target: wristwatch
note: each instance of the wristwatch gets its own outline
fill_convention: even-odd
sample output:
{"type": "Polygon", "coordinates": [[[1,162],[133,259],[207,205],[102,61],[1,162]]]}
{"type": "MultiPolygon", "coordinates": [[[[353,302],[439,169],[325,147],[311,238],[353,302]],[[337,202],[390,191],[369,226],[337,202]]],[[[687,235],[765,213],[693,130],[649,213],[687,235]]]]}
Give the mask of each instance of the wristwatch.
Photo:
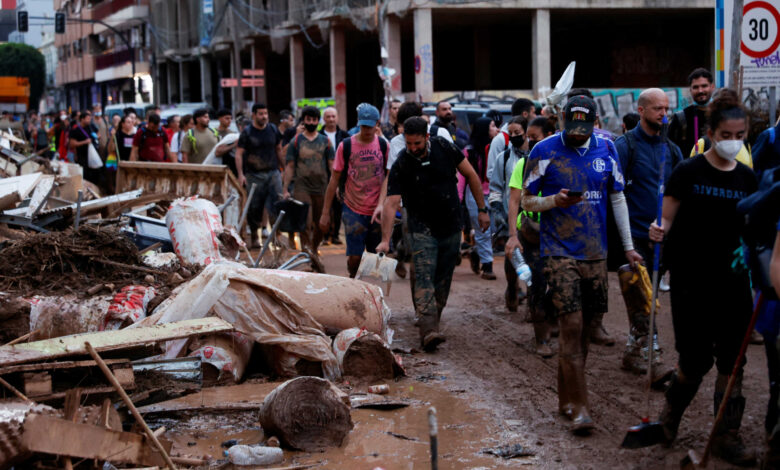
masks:
{"type": "Polygon", "coordinates": [[[487,214],[489,212],[487,206],[480,208],[478,208],[478,212],[485,213],[487,214]]]}

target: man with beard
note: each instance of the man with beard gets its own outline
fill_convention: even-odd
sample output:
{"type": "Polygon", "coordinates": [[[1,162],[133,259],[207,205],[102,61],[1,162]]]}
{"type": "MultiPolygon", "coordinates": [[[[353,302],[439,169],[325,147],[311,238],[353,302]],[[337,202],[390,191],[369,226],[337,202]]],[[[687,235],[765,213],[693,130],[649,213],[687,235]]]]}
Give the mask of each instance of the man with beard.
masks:
{"type": "Polygon", "coordinates": [[[669,138],[687,155],[699,138],[704,137],[706,133],[706,106],[710,101],[715,89],[712,75],[706,68],[697,68],[691,72],[688,78],[690,93],[694,103],[673,115],[669,129],[669,138]]]}
{"type": "MultiPolygon", "coordinates": [[[[615,143],[626,182],[624,191],[629,211],[629,217],[634,248],[644,259],[648,266],[653,266],[654,250],[648,236],[649,226],[657,216],[657,201],[659,186],[659,163],[665,156],[664,184],[668,179],[674,168],[683,158],[680,148],[673,143],[661,139],[662,120],[669,108],[669,99],[662,89],[650,88],[641,93],[637,101],[640,123],[617,139],[615,143]]],[[[630,327],[629,338],[623,356],[622,365],[624,369],[642,374],[647,373],[647,364],[648,344],[657,345],[657,336],[653,335],[653,341],[649,343],[649,318],[644,310],[638,311],[629,307],[628,311],[630,327]]],[[[660,351],[654,355],[654,379],[662,377],[666,371],[661,366],[660,351]]]]}
{"type": "MultiPolygon", "coordinates": [[[[452,107],[450,103],[446,101],[439,101],[435,111],[436,119],[429,129],[430,135],[438,136],[438,128],[445,128],[449,133],[453,142],[456,142],[456,129],[453,123],[453,116],[452,107]]],[[[460,143],[465,146],[467,142],[460,143]]]]}

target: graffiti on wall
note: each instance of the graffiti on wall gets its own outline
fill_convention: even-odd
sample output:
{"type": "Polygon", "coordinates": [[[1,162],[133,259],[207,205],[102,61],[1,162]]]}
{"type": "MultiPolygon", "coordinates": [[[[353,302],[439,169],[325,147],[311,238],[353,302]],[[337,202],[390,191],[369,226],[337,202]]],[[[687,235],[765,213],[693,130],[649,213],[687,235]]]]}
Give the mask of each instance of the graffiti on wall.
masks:
{"type": "MultiPolygon", "coordinates": [[[[637,112],[637,101],[644,88],[619,88],[615,89],[593,89],[591,90],[599,108],[599,117],[603,128],[615,133],[620,133],[622,128],[622,119],[626,114],[637,112]]],[[[675,112],[684,108],[691,103],[690,93],[687,88],[663,88],[669,99],[670,112],[675,112]]]]}

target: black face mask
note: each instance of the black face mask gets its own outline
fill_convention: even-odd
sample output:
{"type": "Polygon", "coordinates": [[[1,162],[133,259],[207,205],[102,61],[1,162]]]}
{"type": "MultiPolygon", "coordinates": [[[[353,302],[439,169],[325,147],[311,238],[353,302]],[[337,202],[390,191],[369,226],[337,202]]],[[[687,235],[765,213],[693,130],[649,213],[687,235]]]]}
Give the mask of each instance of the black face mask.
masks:
{"type": "Polygon", "coordinates": [[[524,145],[525,141],[525,136],[523,135],[518,135],[510,137],[510,141],[512,145],[516,150],[520,150],[523,145],[524,145]]]}
{"type": "Polygon", "coordinates": [[[528,148],[529,152],[531,151],[538,142],[539,141],[531,140],[529,138],[528,143],[528,148]]]}
{"type": "Polygon", "coordinates": [[[317,128],[317,124],[304,124],[304,127],[307,132],[315,132],[317,128]]]}

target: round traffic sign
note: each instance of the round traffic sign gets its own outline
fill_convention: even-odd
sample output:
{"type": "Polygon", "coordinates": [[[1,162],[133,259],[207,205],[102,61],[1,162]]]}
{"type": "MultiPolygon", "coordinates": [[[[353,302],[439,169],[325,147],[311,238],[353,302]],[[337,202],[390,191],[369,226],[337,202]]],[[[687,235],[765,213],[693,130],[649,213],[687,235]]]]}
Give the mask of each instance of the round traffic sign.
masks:
{"type": "Polygon", "coordinates": [[[742,33],[741,51],[747,55],[754,58],[763,58],[773,53],[780,45],[780,34],[777,33],[780,29],[780,14],[777,9],[771,3],[761,0],[752,2],[745,6],[743,10],[742,33]]]}

